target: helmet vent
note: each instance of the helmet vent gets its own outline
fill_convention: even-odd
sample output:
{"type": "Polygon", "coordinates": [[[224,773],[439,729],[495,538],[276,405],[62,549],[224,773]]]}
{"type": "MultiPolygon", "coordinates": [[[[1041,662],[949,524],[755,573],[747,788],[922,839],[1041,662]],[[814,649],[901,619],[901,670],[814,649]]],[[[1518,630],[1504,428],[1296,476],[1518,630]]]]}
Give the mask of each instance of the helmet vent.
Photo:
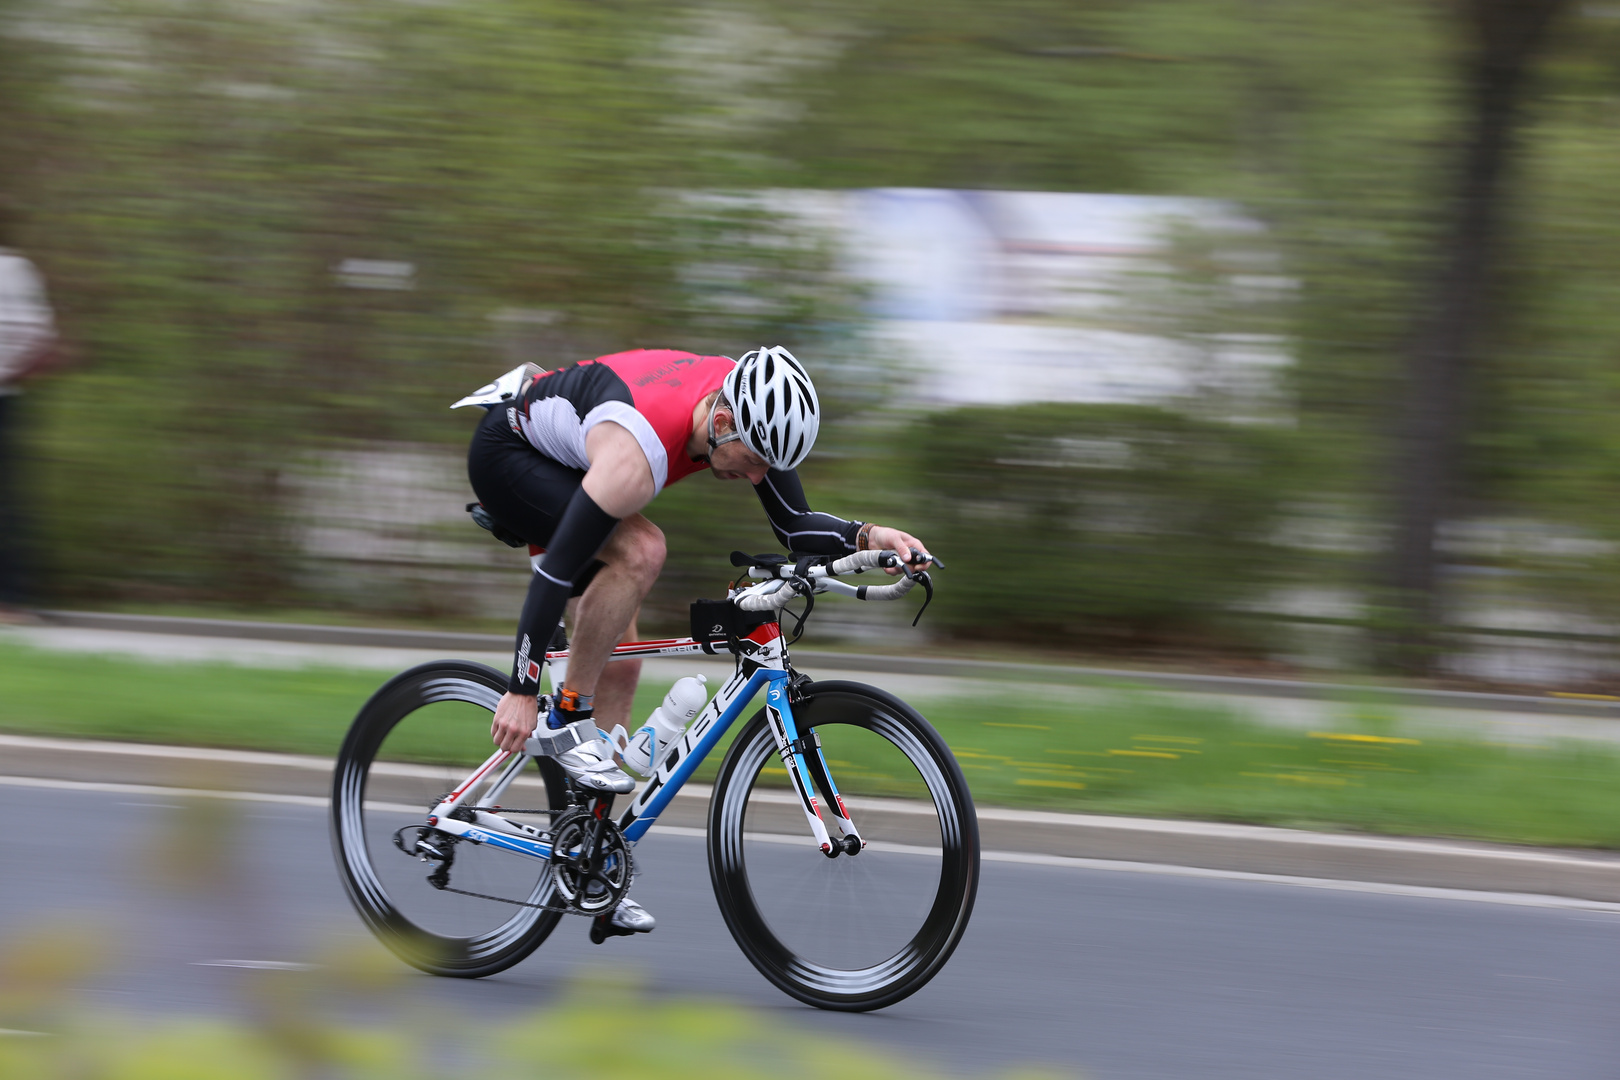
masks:
{"type": "Polygon", "coordinates": [[[796,467],[813,446],[819,427],[819,408],[812,380],[803,366],[787,349],[762,347],[745,353],[725,381],[726,394],[732,404],[738,432],[743,435],[747,448],[764,459],[773,469],[786,470],[796,467]]]}

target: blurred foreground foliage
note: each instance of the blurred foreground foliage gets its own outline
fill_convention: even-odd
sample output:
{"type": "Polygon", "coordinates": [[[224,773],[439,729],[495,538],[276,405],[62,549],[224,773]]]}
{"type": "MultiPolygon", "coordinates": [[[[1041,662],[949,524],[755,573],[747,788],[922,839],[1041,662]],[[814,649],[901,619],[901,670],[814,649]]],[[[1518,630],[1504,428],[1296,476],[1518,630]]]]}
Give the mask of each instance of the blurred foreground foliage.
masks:
{"type": "MultiPolygon", "coordinates": [[[[557,1003],[533,1012],[502,1011],[501,1020],[472,1018],[415,999],[401,965],[375,948],[330,950],[315,971],[243,972],[234,1018],[153,1019],[84,1012],[67,985],[94,974],[72,932],[45,928],[0,946],[0,1017],[13,1037],[0,1038],[0,1078],[6,1080],[274,1080],[303,1077],[409,1080],[465,1075],[630,1080],[646,1077],[796,1080],[833,1074],[858,1079],[926,1080],[941,1074],[852,1039],[828,1039],[725,1001],[646,995],[627,977],[602,974],[565,988],[557,1003]]],[[[1023,1069],[999,1073],[1006,1077],[1056,1077],[1054,1072],[1023,1069]]]]}
{"type": "MultiPolygon", "coordinates": [[[[557,362],[643,344],[737,352],[763,341],[785,341],[812,362],[840,415],[807,477],[816,503],[836,512],[899,518],[959,562],[940,601],[956,631],[1037,633],[1056,643],[1100,636],[1205,638],[1219,609],[1254,601],[1290,579],[1368,587],[1383,534],[1377,525],[1286,552],[1265,532],[1304,507],[1375,520],[1389,482],[1386,437],[1446,188],[1440,179],[1465,130],[1453,61],[1467,34],[1450,8],[1400,3],[1012,0],[622,3],[510,0],[404,6],[349,0],[311,8],[177,0],[0,1],[0,154],[18,164],[0,183],[29,212],[19,242],[45,266],[66,328],[89,362],[35,396],[51,595],[59,600],[274,605],[319,604],[301,570],[286,476],[301,461],[339,444],[460,445],[471,423],[443,406],[521,358],[557,362]],[[1249,271],[1284,298],[1264,332],[1286,346],[1284,423],[1264,432],[1190,403],[1177,411],[982,409],[906,422],[870,410],[896,360],[863,341],[856,295],[827,274],[832,253],[745,202],[690,198],[692,192],[880,185],[1118,192],[1223,197],[1261,224],[1277,264],[1249,271]],[[1050,445],[1128,447],[1127,466],[1006,464],[1027,423],[1050,445]],[[991,566],[1009,520],[1073,585],[991,566]],[[917,469],[894,469],[898,454],[927,450],[917,469]]],[[[1471,401],[1458,517],[1523,522],[1522,541],[1447,550],[1482,573],[1456,580],[1606,618],[1620,614],[1620,515],[1611,494],[1620,470],[1620,322],[1609,296],[1620,273],[1620,187],[1612,183],[1620,104],[1620,22],[1607,5],[1573,7],[1547,49],[1518,157],[1508,265],[1486,319],[1484,372],[1471,401]]],[[[655,516],[670,535],[674,577],[653,604],[672,625],[728,547],[771,544],[750,496],[695,481],[664,496],[655,516]]],[[[1186,345],[1257,331],[1234,305],[1214,302],[1202,324],[1159,329],[1186,345]]]]}

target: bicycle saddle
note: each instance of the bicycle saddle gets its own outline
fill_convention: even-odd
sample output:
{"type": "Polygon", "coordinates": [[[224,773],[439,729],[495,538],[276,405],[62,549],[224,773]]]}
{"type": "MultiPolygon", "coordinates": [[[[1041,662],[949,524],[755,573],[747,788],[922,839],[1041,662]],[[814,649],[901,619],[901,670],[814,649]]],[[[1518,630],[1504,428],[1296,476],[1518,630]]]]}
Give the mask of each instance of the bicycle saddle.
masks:
{"type": "Polygon", "coordinates": [[[773,567],[787,564],[789,560],[787,556],[773,553],[750,555],[735,549],[730,556],[730,563],[736,567],[748,567],[752,566],[773,567]]]}
{"type": "Polygon", "coordinates": [[[451,410],[477,404],[488,410],[512,400],[518,396],[528,379],[544,371],[534,363],[524,363],[451,405],[451,410]]]}

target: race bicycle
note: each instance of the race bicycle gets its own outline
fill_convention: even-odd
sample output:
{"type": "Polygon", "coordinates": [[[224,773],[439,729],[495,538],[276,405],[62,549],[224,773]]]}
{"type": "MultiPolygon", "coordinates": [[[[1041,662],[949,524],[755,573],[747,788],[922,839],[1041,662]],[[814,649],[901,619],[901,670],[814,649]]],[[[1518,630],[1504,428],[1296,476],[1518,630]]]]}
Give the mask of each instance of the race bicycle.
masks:
{"type": "MultiPolygon", "coordinates": [[[[852,1012],[886,1007],[916,992],[941,970],[963,935],[975,901],[980,858],[977,816],[960,768],[942,738],[917,711],[884,690],[849,681],[816,681],[793,669],[780,619],[788,604],[802,597],[794,641],[819,594],[834,593],[869,600],[896,600],[921,583],[932,597],[928,575],[909,570],[889,584],[857,584],[844,578],[898,564],[894,553],[866,551],[835,559],[732,554],[752,584],[735,583],[724,600],[692,605],[693,637],[621,644],[614,659],[731,651],[736,669],[675,741],[657,751],[651,773],[616,812],[613,797],[579,790],[533,738],[522,751],[487,754],[491,716],[508,683],[506,674],[467,660],[428,662],[392,678],[361,708],[342,746],[334,775],[331,822],[333,845],[348,894],[367,926],[403,960],[434,975],[489,976],[521,962],[544,942],[565,915],[586,915],[596,944],[617,932],[610,919],[635,874],[634,848],[678,797],[703,794],[692,779],[763,690],[765,706],[740,725],[707,791],[707,857],[714,893],[726,925],[749,961],[778,988],[811,1006],[852,1012]]],[[[561,635],[545,655],[552,687],[562,685],[568,653],[561,635]]]]}

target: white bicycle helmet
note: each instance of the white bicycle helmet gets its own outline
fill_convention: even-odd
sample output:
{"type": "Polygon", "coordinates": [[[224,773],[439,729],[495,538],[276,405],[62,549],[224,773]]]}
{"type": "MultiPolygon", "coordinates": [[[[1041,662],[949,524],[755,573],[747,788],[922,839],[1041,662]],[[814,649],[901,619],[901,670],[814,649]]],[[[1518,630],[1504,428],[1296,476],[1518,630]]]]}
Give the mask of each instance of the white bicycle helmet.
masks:
{"type": "Polygon", "coordinates": [[[802,364],[785,347],[754,349],[743,356],[723,384],[724,397],[732,409],[737,431],[745,446],[775,469],[788,471],[802,462],[811,450],[819,430],[819,403],[812,383],[802,364]]]}

